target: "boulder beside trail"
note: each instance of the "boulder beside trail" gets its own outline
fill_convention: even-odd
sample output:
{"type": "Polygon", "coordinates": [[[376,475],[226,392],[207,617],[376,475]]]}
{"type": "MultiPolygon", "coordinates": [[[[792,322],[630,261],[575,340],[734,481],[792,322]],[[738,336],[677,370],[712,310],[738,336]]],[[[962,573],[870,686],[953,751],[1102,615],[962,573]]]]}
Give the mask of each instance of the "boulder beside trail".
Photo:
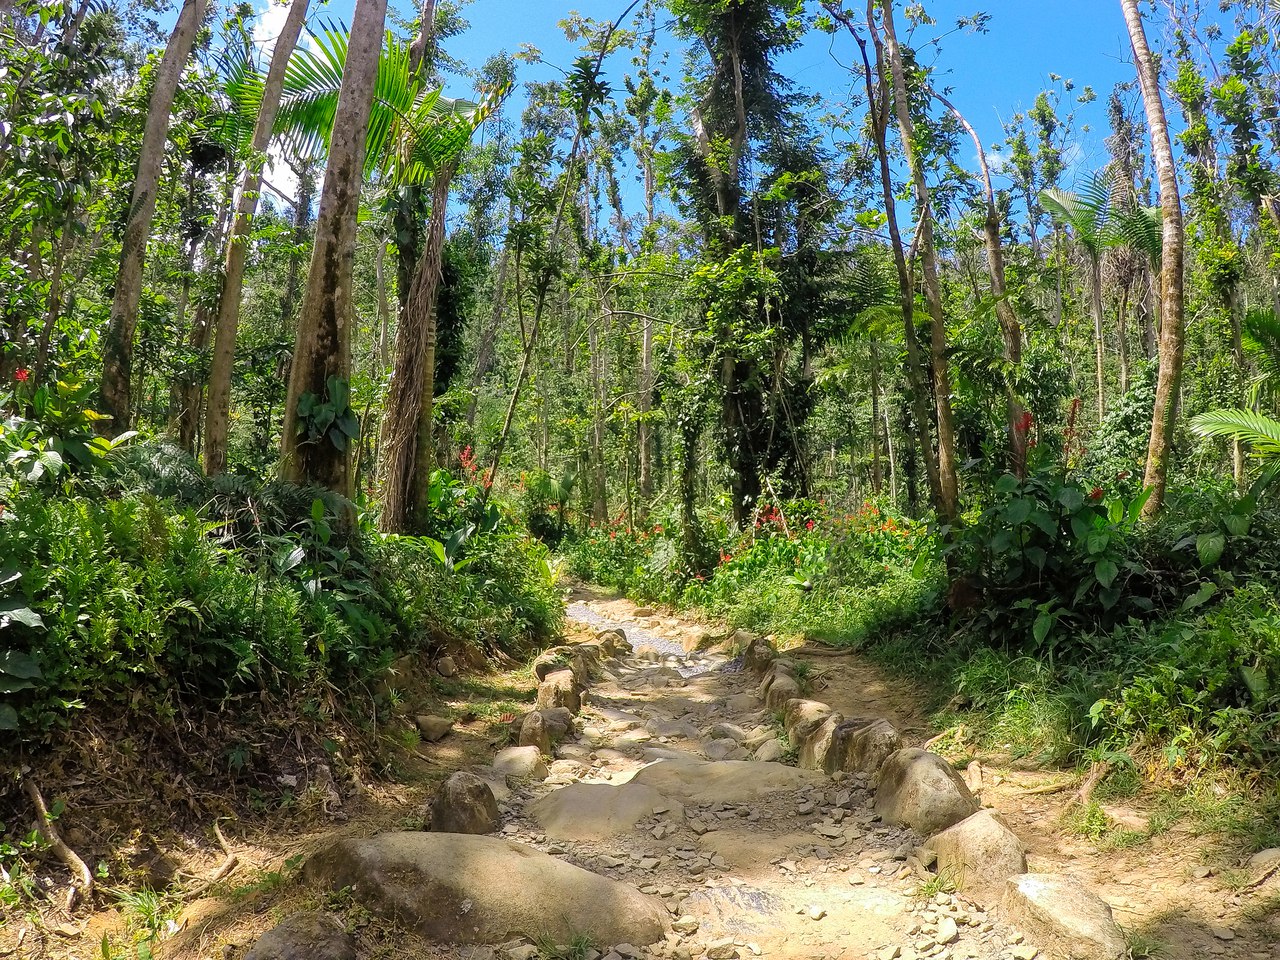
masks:
{"type": "Polygon", "coordinates": [[[1064,876],[1040,874],[1024,874],[1007,879],[1001,906],[1002,918],[1023,931],[1045,956],[1054,960],[1121,960],[1129,955],[1124,934],[1114,920],[1110,906],[1076,880],[1064,876]]]}
{"type": "Polygon", "coordinates": [[[492,764],[494,771],[504,776],[510,776],[522,779],[532,778],[541,780],[547,778],[549,771],[537,746],[527,745],[528,746],[507,747],[498,752],[492,764]]]}
{"type": "Polygon", "coordinates": [[[764,695],[765,705],[773,711],[782,708],[789,700],[800,698],[801,692],[799,684],[793,677],[786,673],[779,672],[766,681],[768,685],[764,695]]]}
{"type": "Polygon", "coordinates": [[[574,671],[567,669],[562,669],[548,674],[538,687],[536,707],[540,709],[564,708],[575,714],[581,710],[581,689],[574,671]]]}
{"type": "Polygon", "coordinates": [[[936,853],[938,874],[948,878],[960,890],[977,895],[986,901],[997,901],[1003,893],[1005,881],[1010,877],[1026,873],[1027,865],[1024,845],[998,814],[988,810],[981,810],[964,820],[944,830],[927,841],[925,847],[936,853]]]}
{"type": "Polygon", "coordinates": [[[656,806],[665,805],[673,809],[679,805],[669,802],[656,788],[633,782],[620,785],[577,783],[558,789],[535,801],[527,809],[549,837],[560,840],[595,841],[631,831],[641,819],[651,816],[656,806]]]}
{"type": "Polygon", "coordinates": [[[827,752],[824,767],[829,774],[839,770],[854,773],[875,774],[887,758],[902,748],[901,736],[889,721],[881,718],[857,718],[844,720],[833,733],[830,748],[827,752]]]}
{"type": "Polygon", "coordinates": [[[311,859],[304,868],[304,878],[332,889],[350,888],[356,902],[432,941],[459,943],[502,943],[520,937],[563,943],[582,935],[600,943],[650,944],[663,937],[667,913],[660,902],[618,882],[602,877],[529,847],[492,837],[428,833],[388,833],[369,839],[340,841],[311,859]]]}
{"type": "Polygon", "coordinates": [[[923,836],[930,836],[967,818],[978,810],[978,804],[964,781],[949,763],[939,756],[918,748],[904,748],[888,757],[875,777],[875,810],[889,823],[909,827],[923,836]]]}
{"type": "Polygon", "coordinates": [[[450,775],[435,796],[430,807],[432,830],[437,832],[467,834],[486,834],[496,829],[500,822],[500,814],[494,793],[487,782],[476,774],[460,771],[450,775]]]}
{"type": "Polygon", "coordinates": [[[742,630],[738,630],[731,636],[731,645],[742,652],[744,669],[756,673],[763,672],[776,657],[776,653],[768,641],[761,637],[742,630]]]}
{"type": "Polygon", "coordinates": [[[262,936],[244,956],[244,960],[356,960],[356,943],[339,920],[330,914],[307,911],[292,914],[262,936]]]}
{"type": "Polygon", "coordinates": [[[520,726],[519,746],[537,746],[542,753],[549,755],[555,746],[573,731],[573,715],[566,707],[535,710],[524,716],[520,726]]]}
{"type": "Polygon", "coordinates": [[[424,741],[429,742],[437,742],[450,733],[453,727],[453,721],[446,718],[429,715],[415,716],[415,723],[424,741]]]}

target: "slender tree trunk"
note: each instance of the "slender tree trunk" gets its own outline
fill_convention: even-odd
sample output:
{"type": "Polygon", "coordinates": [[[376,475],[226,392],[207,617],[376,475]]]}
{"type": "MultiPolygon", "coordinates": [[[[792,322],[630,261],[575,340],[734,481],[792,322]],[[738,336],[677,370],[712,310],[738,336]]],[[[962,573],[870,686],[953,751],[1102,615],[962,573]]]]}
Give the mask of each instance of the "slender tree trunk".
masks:
{"type": "Polygon", "coordinates": [[[930,355],[936,408],[938,443],[937,462],[941,517],[948,523],[955,522],[959,512],[955,430],[951,399],[951,389],[946,351],[946,325],[935,243],[931,199],[923,165],[916,142],[914,121],[910,114],[910,95],[907,87],[903,57],[897,40],[893,17],[893,0],[882,5],[882,20],[894,87],[894,106],[913,181],[920,231],[920,249],[926,301],[931,319],[930,355]]]}
{"type": "MultiPolygon", "coordinates": [[[[978,134],[955,106],[937,93],[932,95],[950,110],[969,134],[976,148],[984,188],[985,212],[983,225],[985,250],[991,290],[1004,341],[1005,357],[1014,375],[1020,370],[1022,353],[1022,331],[1008,294],[1005,265],[1001,240],[1001,225],[985,149],[978,134]]],[[[1027,425],[1023,423],[1025,410],[1017,394],[1012,376],[1006,380],[1006,400],[1011,469],[1016,476],[1021,477],[1025,474],[1027,447],[1027,425]]]]}
{"type": "Polygon", "coordinates": [[[61,315],[64,272],[67,256],[72,252],[78,235],[72,226],[69,209],[55,248],[49,291],[44,320],[38,339],[33,376],[34,385],[38,387],[44,383],[47,375],[52,337],[61,315]]]}
{"type": "Polygon", "coordinates": [[[497,276],[493,293],[493,301],[490,319],[482,335],[477,349],[475,365],[470,386],[471,396],[468,405],[466,419],[469,427],[474,425],[478,407],[479,389],[491,365],[498,330],[501,325],[511,253],[509,246],[504,245],[499,261],[497,276]]]}
{"type": "Polygon", "coordinates": [[[390,327],[390,308],[387,292],[385,269],[386,250],[387,244],[379,239],[376,254],[375,266],[379,325],[379,330],[377,344],[377,359],[379,363],[385,364],[388,358],[390,327]]]}
{"type": "MultiPolygon", "coordinates": [[[[941,511],[941,485],[937,460],[932,454],[932,440],[929,432],[928,391],[924,362],[914,324],[914,280],[908,263],[896,213],[896,197],[887,142],[887,128],[890,99],[883,47],[877,32],[871,32],[876,55],[876,67],[873,73],[865,41],[839,3],[824,0],[824,7],[845,26],[858,45],[863,65],[863,74],[875,140],[881,187],[892,251],[899,280],[899,294],[903,317],[906,358],[905,368],[913,414],[910,418],[917,431],[917,443],[924,456],[927,480],[935,506],[941,511]]],[[[874,24],[875,0],[867,0],[867,23],[874,24]]]]}
{"type": "MultiPolygon", "coordinates": [[[[1239,286],[1233,281],[1225,292],[1225,305],[1228,310],[1231,334],[1232,358],[1237,372],[1243,376],[1246,369],[1246,361],[1243,342],[1242,315],[1239,286]]],[[[1232,451],[1233,476],[1237,490],[1242,492],[1245,488],[1245,456],[1244,445],[1238,437],[1232,439],[1231,447],[1232,451]]]]}
{"type": "Polygon", "coordinates": [[[132,366],[134,339],[142,290],[142,275],[146,249],[156,206],[172,106],[183,70],[205,16],[206,0],[185,0],[156,72],[141,144],[129,213],[124,232],[109,325],[103,345],[103,369],[100,387],[103,409],[110,418],[99,422],[100,431],[115,437],[130,428],[132,366]]]}
{"type": "Polygon", "coordinates": [[[604,457],[605,414],[604,360],[599,327],[599,320],[588,322],[589,373],[592,399],[592,418],[590,448],[591,512],[593,519],[600,523],[608,521],[608,509],[604,457]]]}
{"type": "Polygon", "coordinates": [[[1106,409],[1105,375],[1104,311],[1102,289],[1102,271],[1100,254],[1089,253],[1091,312],[1094,325],[1095,369],[1095,376],[1097,395],[1096,403],[1099,424],[1104,420],[1106,409]]]}
{"type": "Polygon", "coordinates": [[[873,336],[870,340],[870,357],[871,361],[870,374],[871,407],[870,430],[870,438],[872,450],[872,485],[876,497],[882,493],[883,483],[883,470],[881,459],[879,438],[880,428],[880,375],[878,342],[873,336]]]}
{"type": "Polygon", "coordinates": [[[311,225],[311,209],[314,201],[316,188],[316,166],[314,160],[304,160],[298,171],[298,195],[294,206],[292,240],[295,249],[290,252],[284,291],[282,295],[280,309],[281,331],[288,331],[298,303],[302,263],[304,255],[301,251],[311,225]]]}
{"type": "Polygon", "coordinates": [[[204,466],[207,474],[213,475],[225,472],[226,464],[232,374],[249,240],[263,178],[263,168],[281,98],[286,69],[306,18],[309,0],[292,0],[274,49],[263,88],[262,98],[252,137],[250,152],[242,173],[235,203],[236,210],[226,248],[223,270],[223,284],[219,303],[209,377],[205,418],[204,466]]]}
{"type": "MultiPolygon", "coordinates": [[[[338,438],[336,422],[320,437],[309,437],[310,418],[303,418],[298,407],[304,395],[324,404],[341,400],[330,392],[330,378],[335,378],[349,388],[353,265],[367,131],[383,37],[387,0],[357,0],[319,207],[309,275],[300,312],[284,418],[281,455],[281,475],[287,481],[317,483],[346,496],[351,496],[350,443],[338,438]]],[[[349,405],[335,414],[354,416],[349,405]]]]}
{"type": "Polygon", "coordinates": [[[1120,0],[1132,44],[1150,133],[1153,157],[1160,185],[1160,200],[1163,213],[1161,275],[1161,322],[1158,379],[1144,481],[1151,493],[1143,509],[1143,517],[1156,517],[1163,505],[1177,413],[1184,348],[1184,229],[1176,167],[1162,99],[1158,71],[1148,45],[1138,0],[1120,0]]]}

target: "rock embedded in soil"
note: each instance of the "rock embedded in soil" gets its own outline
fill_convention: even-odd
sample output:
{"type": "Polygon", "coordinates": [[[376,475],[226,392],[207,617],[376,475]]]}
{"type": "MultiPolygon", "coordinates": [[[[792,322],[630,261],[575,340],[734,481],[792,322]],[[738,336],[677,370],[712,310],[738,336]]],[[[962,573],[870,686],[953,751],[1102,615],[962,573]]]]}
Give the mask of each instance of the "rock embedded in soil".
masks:
{"type": "Polygon", "coordinates": [[[304,868],[304,878],[332,889],[350,888],[356,902],[430,940],[465,944],[506,942],[518,937],[545,938],[564,943],[583,935],[598,943],[653,943],[663,937],[667,912],[659,900],[521,844],[490,837],[428,833],[387,833],[371,839],[341,841],[311,859],[304,868]]]}
{"type": "Polygon", "coordinates": [[[438,791],[431,804],[431,825],[433,831],[443,833],[468,834],[486,834],[496,829],[500,821],[498,805],[492,789],[485,780],[474,774],[460,771],[451,775],[438,791]]]}
{"type": "Polygon", "coordinates": [[[975,894],[984,900],[995,901],[1003,894],[1005,881],[1010,877],[1026,873],[1027,865],[1024,845],[998,814],[988,810],[982,810],[942,831],[927,841],[925,847],[935,853],[938,873],[946,877],[960,890],[975,894]]]}
{"type": "Polygon", "coordinates": [[[764,696],[766,706],[772,710],[781,709],[789,700],[800,698],[801,692],[798,682],[790,676],[784,673],[778,673],[772,679],[764,696]]]}
{"type": "Polygon", "coordinates": [[[608,784],[573,784],[554,791],[529,805],[525,810],[551,838],[562,840],[594,841],[629,832],[643,819],[653,815],[654,808],[663,805],[682,816],[684,810],[677,804],[673,804],[656,789],[633,781],[619,786],[608,784]]]}
{"type": "Polygon", "coordinates": [[[415,718],[415,723],[423,739],[428,742],[436,742],[444,738],[453,729],[453,721],[440,717],[428,715],[420,715],[415,718]]]}
{"type": "Polygon", "coordinates": [[[355,942],[338,919],[327,913],[305,911],[291,915],[261,937],[244,956],[244,960],[356,960],[357,955],[355,942]]]}
{"type": "Polygon", "coordinates": [[[1113,917],[1110,906],[1076,880],[1064,876],[1041,874],[1024,874],[1007,880],[1001,906],[1002,919],[1020,929],[1051,960],[1121,960],[1129,955],[1125,937],[1113,917]]]}
{"type": "Polygon", "coordinates": [[[909,827],[923,836],[930,836],[965,819],[977,811],[978,805],[964,781],[949,763],[939,756],[917,748],[903,748],[889,757],[876,775],[874,809],[887,823],[909,827]]]}
{"type": "Polygon", "coordinates": [[[458,667],[452,657],[446,656],[436,662],[435,667],[436,671],[442,676],[447,678],[455,676],[458,672],[458,667]]]}
{"type": "Polygon", "coordinates": [[[505,747],[496,754],[492,766],[494,771],[502,775],[525,779],[532,778],[542,780],[548,777],[549,771],[538,748],[534,746],[505,747]]]}
{"type": "Polygon", "coordinates": [[[784,750],[782,742],[776,738],[772,738],[767,740],[757,748],[752,758],[758,762],[773,762],[781,760],[784,754],[784,750]]]}

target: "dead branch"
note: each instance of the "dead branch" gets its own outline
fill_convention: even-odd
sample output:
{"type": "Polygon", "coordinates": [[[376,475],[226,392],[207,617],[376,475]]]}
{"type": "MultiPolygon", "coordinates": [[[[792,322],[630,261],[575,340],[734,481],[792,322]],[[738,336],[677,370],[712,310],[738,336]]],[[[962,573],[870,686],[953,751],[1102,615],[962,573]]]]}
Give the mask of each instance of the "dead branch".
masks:
{"type": "Polygon", "coordinates": [[[1072,805],[1077,804],[1082,806],[1088,804],[1094,790],[1111,769],[1110,763],[1103,761],[1096,761],[1092,765],[1079,790],[1069,803],[1072,805]]]}
{"type": "Polygon", "coordinates": [[[92,873],[83,859],[64,842],[53,824],[53,820],[40,789],[33,780],[25,779],[22,784],[36,811],[36,828],[53,851],[68,868],[76,880],[68,892],[66,906],[69,913],[74,908],[78,900],[88,900],[92,898],[94,890],[94,881],[92,873]]]}
{"type": "Polygon", "coordinates": [[[220,828],[220,823],[216,819],[213,824],[213,830],[221,848],[226,856],[223,862],[209,878],[191,891],[189,897],[194,900],[198,898],[237,869],[239,862],[238,857],[232,850],[220,828]]]}

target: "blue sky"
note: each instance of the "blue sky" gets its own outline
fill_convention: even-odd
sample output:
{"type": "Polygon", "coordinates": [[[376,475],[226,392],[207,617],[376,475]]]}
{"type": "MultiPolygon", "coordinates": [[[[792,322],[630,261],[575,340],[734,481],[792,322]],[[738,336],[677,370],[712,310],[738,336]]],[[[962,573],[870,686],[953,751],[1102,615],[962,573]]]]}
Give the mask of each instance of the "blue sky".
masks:
{"type": "MultiPolygon", "coordinates": [[[[1077,93],[1088,84],[1099,94],[1096,103],[1078,108],[1076,124],[1091,126],[1090,132],[1079,131],[1069,155],[1066,182],[1105,163],[1106,99],[1115,82],[1133,79],[1126,32],[1118,0],[985,0],[926,0],[926,9],[938,22],[937,28],[924,28],[917,41],[950,29],[958,17],[982,10],[992,15],[987,34],[953,33],[944,40],[936,60],[936,83],[952,88],[951,100],[967,115],[989,148],[1001,139],[1001,121],[1032,104],[1038,92],[1052,85],[1051,74],[1074,81],[1077,93]]],[[[603,22],[620,14],[629,0],[580,0],[571,4],[538,0],[474,0],[464,10],[471,29],[447,42],[451,55],[477,65],[501,49],[514,54],[525,43],[536,45],[549,62],[566,68],[578,53],[556,24],[573,10],[603,22]]],[[[780,71],[832,102],[840,102],[851,82],[845,67],[856,53],[848,36],[832,38],[817,32],[780,62],[780,71]]],[[[334,0],[313,8],[313,20],[328,16],[349,23],[354,0],[334,0]]],[[[552,67],[519,62],[518,80],[549,79],[558,75],[552,67]]],[[[263,39],[273,36],[273,21],[283,20],[283,9],[277,6],[259,24],[263,39]]],[[[625,53],[613,57],[614,75],[630,67],[625,53]]],[[[450,82],[448,93],[467,96],[466,84],[450,82]]],[[[407,17],[413,15],[410,3],[391,1],[407,17]]],[[[669,65],[674,82],[679,80],[679,62],[669,65]]],[[[660,24],[670,16],[660,12],[660,24]]]]}

